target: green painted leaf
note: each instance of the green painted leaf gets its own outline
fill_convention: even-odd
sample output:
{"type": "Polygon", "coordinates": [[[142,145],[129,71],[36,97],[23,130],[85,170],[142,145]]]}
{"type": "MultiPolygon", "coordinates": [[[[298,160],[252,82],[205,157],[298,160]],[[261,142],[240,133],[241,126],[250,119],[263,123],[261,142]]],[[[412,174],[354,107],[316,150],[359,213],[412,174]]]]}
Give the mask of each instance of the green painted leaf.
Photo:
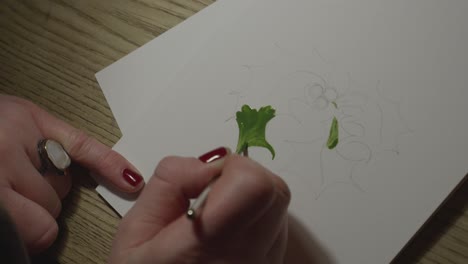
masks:
{"type": "Polygon", "coordinates": [[[267,124],[271,119],[275,117],[275,110],[271,106],[267,106],[261,107],[258,111],[254,109],[247,105],[243,105],[240,112],[239,110],[236,114],[236,119],[239,129],[239,135],[238,144],[236,150],[239,154],[247,150],[247,148],[255,146],[259,147],[263,147],[269,150],[272,155],[273,160],[275,156],[275,151],[273,147],[268,143],[265,137],[266,128],[267,124]]]}
{"type": "Polygon", "coordinates": [[[339,132],[338,121],[335,116],[332,121],[332,122],[329,135],[327,142],[327,146],[329,149],[333,149],[337,146],[339,139],[339,132]]]}

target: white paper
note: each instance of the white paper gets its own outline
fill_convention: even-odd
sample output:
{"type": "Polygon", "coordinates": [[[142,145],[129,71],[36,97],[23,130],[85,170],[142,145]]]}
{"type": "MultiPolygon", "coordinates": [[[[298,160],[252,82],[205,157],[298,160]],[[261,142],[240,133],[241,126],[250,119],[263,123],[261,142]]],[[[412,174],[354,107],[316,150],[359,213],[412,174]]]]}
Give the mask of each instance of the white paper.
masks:
{"type": "MultiPolygon", "coordinates": [[[[272,104],[277,110],[277,116],[268,124],[267,139],[275,148],[277,155],[274,161],[265,149],[250,149],[251,156],[288,181],[293,195],[290,210],[294,222],[303,228],[300,241],[315,241],[301,246],[320,254],[294,263],[310,263],[315,257],[327,262],[350,263],[389,263],[463,178],[467,171],[468,142],[465,138],[468,131],[468,27],[468,1],[415,1],[336,0],[259,0],[237,23],[216,34],[186,67],[162,95],[158,107],[148,111],[142,120],[149,120],[137,129],[128,132],[115,148],[135,164],[148,179],[160,158],[171,154],[196,156],[220,145],[235,147],[238,134],[234,114],[244,102],[254,107],[272,104]],[[340,135],[337,147],[331,150],[325,146],[333,116],[338,118],[340,135]]],[[[100,193],[123,215],[131,205],[100,188],[100,193]]]]}
{"type": "Polygon", "coordinates": [[[118,124],[123,134],[135,123],[138,124],[139,116],[148,110],[153,108],[156,103],[159,93],[167,87],[175,75],[185,64],[202,46],[209,37],[221,27],[240,15],[245,7],[249,4],[247,0],[219,0],[169,30],[153,40],[97,73],[96,77],[118,124]]]}

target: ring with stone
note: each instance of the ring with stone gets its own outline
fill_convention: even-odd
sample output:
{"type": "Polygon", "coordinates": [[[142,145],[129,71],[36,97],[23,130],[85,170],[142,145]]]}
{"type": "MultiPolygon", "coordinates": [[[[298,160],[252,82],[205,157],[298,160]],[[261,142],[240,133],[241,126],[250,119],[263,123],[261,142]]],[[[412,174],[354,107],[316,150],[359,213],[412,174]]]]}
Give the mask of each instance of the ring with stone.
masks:
{"type": "Polygon", "coordinates": [[[37,148],[41,163],[41,167],[39,169],[40,174],[45,174],[48,170],[52,170],[56,173],[63,175],[65,174],[67,170],[71,163],[70,157],[63,147],[60,143],[54,140],[50,139],[43,139],[38,142],[37,148]]]}

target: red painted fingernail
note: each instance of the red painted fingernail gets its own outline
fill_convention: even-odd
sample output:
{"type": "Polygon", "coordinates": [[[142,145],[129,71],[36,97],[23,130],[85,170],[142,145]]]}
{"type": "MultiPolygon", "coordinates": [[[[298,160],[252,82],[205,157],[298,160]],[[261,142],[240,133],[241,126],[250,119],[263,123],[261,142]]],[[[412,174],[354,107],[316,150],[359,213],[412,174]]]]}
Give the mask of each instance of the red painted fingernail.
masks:
{"type": "Polygon", "coordinates": [[[126,168],[123,172],[123,178],[131,185],[135,187],[141,182],[143,181],[143,177],[137,173],[131,170],[127,169],[126,168]]]}
{"type": "Polygon", "coordinates": [[[227,155],[228,152],[226,148],[225,147],[222,147],[215,149],[205,154],[204,154],[198,158],[201,161],[205,163],[213,162],[214,161],[222,158],[227,155]]]}

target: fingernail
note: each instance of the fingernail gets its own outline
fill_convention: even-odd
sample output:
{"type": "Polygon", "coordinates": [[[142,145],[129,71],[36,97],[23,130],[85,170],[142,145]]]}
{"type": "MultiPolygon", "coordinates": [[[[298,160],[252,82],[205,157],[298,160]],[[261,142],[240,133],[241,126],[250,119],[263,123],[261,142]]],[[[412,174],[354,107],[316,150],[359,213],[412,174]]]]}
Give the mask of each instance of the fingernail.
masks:
{"type": "Polygon", "coordinates": [[[209,163],[220,159],[227,155],[228,154],[228,150],[224,147],[220,147],[218,148],[213,150],[200,156],[198,159],[201,161],[205,163],[209,163]]]}
{"type": "Polygon", "coordinates": [[[143,181],[143,177],[137,173],[131,170],[127,169],[126,168],[123,172],[123,178],[131,185],[135,187],[141,182],[143,181]]]}

